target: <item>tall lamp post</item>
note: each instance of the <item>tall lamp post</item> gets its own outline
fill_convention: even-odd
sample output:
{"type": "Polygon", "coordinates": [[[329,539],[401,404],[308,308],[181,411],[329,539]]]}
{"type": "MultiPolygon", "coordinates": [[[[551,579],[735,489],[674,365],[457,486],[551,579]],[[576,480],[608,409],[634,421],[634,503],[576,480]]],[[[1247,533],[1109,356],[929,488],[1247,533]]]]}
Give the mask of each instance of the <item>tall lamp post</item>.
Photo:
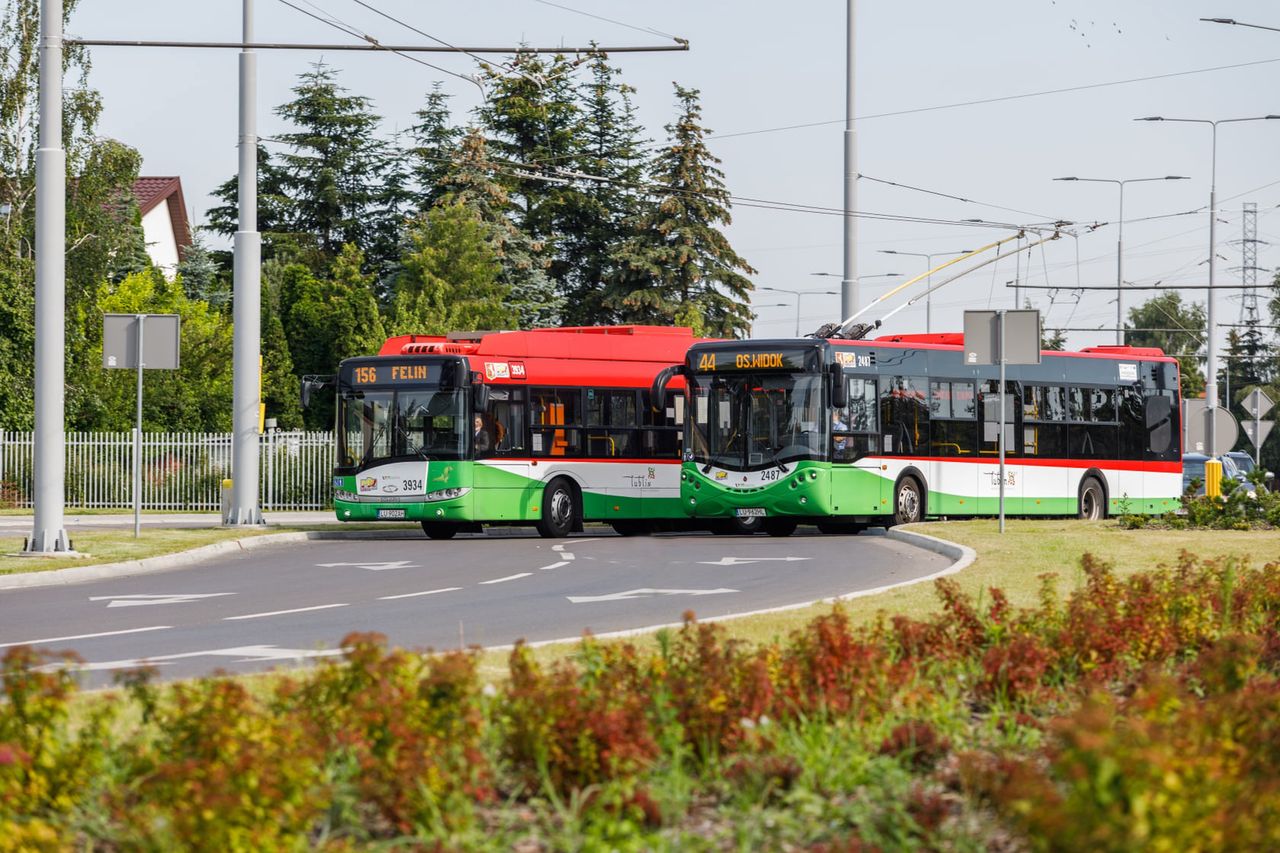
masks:
{"type": "MultiPolygon", "coordinates": [[[[878,250],[882,253],[904,256],[921,257],[926,258],[927,269],[931,271],[933,267],[932,258],[936,256],[941,257],[968,254],[973,250],[967,250],[927,253],[904,252],[896,250],[878,250]]],[[[926,333],[931,333],[931,294],[928,290],[931,286],[931,273],[926,280],[926,333]]]]}
{"type": "Polygon", "coordinates": [[[1117,252],[1116,345],[1120,346],[1124,344],[1122,295],[1123,279],[1123,201],[1125,184],[1143,182],[1185,180],[1190,179],[1185,176],[1173,176],[1120,179],[1103,179],[1071,176],[1067,177],[1053,178],[1057,181],[1113,183],[1119,187],[1119,214],[1117,220],[1117,252]]]}
{"type": "Polygon", "coordinates": [[[1165,121],[1186,123],[1207,124],[1212,128],[1211,162],[1211,184],[1209,208],[1209,278],[1207,296],[1207,328],[1206,341],[1208,349],[1207,355],[1206,400],[1206,437],[1211,451],[1215,446],[1216,433],[1214,410],[1217,406],[1217,355],[1215,341],[1215,308],[1216,206],[1216,135],[1219,124],[1280,119],[1280,115],[1271,114],[1264,116],[1212,120],[1204,119],[1170,118],[1157,116],[1139,117],[1134,121],[1165,121]]]}

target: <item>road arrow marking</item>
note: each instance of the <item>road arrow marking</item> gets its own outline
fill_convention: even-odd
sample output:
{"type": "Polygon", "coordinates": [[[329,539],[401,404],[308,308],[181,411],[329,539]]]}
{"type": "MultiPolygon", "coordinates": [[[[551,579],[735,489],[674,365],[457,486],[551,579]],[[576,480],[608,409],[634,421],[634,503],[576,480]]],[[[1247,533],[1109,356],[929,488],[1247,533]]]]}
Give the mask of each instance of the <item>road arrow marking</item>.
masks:
{"type": "Polygon", "coordinates": [[[643,588],[598,596],[566,596],[571,603],[586,603],[633,600],[646,597],[683,595],[698,596],[733,593],[740,590],[725,588],[697,590],[693,589],[664,589],[643,588]]]}
{"type": "Polygon", "coordinates": [[[512,575],[480,582],[480,585],[487,585],[496,584],[528,577],[533,573],[530,572],[525,572],[512,575]]]}
{"type": "Polygon", "coordinates": [[[407,568],[419,568],[421,567],[406,560],[399,561],[379,562],[339,562],[323,564],[315,564],[319,567],[357,567],[372,571],[380,571],[393,570],[407,568]]]}
{"type": "Polygon", "coordinates": [[[757,557],[753,558],[733,557],[725,557],[717,561],[699,561],[699,564],[722,566],[728,566],[746,564],[765,561],[779,561],[784,562],[803,561],[813,559],[809,557],[802,557],[789,556],[785,557],[757,557]]]}
{"type": "Polygon", "coordinates": [[[201,599],[231,595],[236,593],[212,593],[208,594],[133,594],[127,595],[93,596],[89,597],[89,601],[98,601],[109,600],[108,608],[175,604],[196,601],[201,599]]]}

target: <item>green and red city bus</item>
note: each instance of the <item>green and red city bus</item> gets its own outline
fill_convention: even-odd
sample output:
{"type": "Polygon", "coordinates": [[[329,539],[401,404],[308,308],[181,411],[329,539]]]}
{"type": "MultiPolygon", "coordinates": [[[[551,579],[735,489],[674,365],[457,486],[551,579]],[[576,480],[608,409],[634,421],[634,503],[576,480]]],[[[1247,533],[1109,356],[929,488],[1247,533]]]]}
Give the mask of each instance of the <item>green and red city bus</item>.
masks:
{"type": "MultiPolygon", "coordinates": [[[[856,532],[868,526],[911,522],[927,518],[995,515],[998,501],[999,367],[965,364],[961,334],[889,335],[871,340],[816,339],[701,342],[691,347],[679,373],[686,381],[688,430],[680,483],[682,509],[696,519],[758,518],[772,535],[790,535],[799,523],[815,524],[825,532],[856,532]]],[[[1097,519],[1109,513],[1161,513],[1178,508],[1182,488],[1179,372],[1176,360],[1153,347],[1099,346],[1076,352],[1043,352],[1041,364],[1006,367],[1006,512],[1010,515],[1072,515],[1097,519]]]]}
{"type": "Polygon", "coordinates": [[[695,339],[688,328],[615,326],[451,334],[447,336],[405,335],[388,338],[377,355],[343,360],[336,375],[338,459],[333,478],[336,517],[343,521],[417,520],[431,538],[444,539],[485,525],[535,525],[543,537],[562,537],[589,521],[611,522],[620,533],[639,533],[666,522],[687,522],[678,500],[683,439],[683,388],[675,384],[656,400],[650,394],[656,374],[682,362],[695,339]]]}

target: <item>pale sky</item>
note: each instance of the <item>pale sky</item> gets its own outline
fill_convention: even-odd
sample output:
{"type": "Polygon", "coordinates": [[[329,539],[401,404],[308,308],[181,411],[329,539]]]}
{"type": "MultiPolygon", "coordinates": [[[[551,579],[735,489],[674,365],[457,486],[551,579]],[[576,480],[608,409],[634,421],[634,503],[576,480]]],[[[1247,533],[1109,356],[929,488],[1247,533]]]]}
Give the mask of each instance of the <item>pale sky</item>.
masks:
{"type": "MultiPolygon", "coordinates": [[[[1167,0],[1143,3],[1094,0],[989,0],[985,2],[861,0],[857,21],[858,172],[982,203],[966,203],[863,180],[859,209],[912,217],[1027,223],[1053,218],[1111,224],[1037,249],[1015,269],[1012,259],[982,269],[934,295],[934,331],[958,330],[963,308],[1013,305],[1011,279],[1063,289],[1027,291],[1052,326],[1113,326],[1112,292],[1073,293],[1072,286],[1115,283],[1117,192],[1115,185],[1052,182],[1058,175],[1120,179],[1183,174],[1192,180],[1129,185],[1125,192],[1125,280],[1138,285],[1203,283],[1208,255],[1208,214],[1167,216],[1208,206],[1211,129],[1201,125],[1132,122],[1135,117],[1235,118],[1280,113],[1280,33],[1202,23],[1200,17],[1223,17],[1280,27],[1280,7],[1265,0],[1167,0]],[[884,116],[889,113],[1247,63],[1254,65],[991,103],[884,116]]],[[[598,20],[532,0],[367,0],[371,5],[454,45],[669,44],[662,32],[690,40],[690,52],[616,55],[652,139],[674,115],[671,81],[702,90],[705,121],[735,197],[840,208],[845,80],[845,2],[657,1],[642,4],[585,0],[555,2],[623,23],[598,20]],[[748,132],[823,121],[819,126],[773,132],[748,132]]],[[[96,48],[91,82],[106,99],[100,131],[141,149],[144,175],[180,175],[196,222],[212,202],[207,193],[236,170],[236,52],[96,48]]],[[[756,286],[818,292],[803,299],[802,333],[839,316],[839,279],[810,275],[841,272],[841,221],[838,216],[739,206],[728,232],[735,248],[757,269],[756,286]]],[[[1280,121],[1224,125],[1218,139],[1219,284],[1239,282],[1242,201],[1258,205],[1259,265],[1272,270],[1280,261],[1280,121]]],[[[83,0],[67,31],[80,37],[235,41],[240,37],[241,0],[83,0]]],[[[391,54],[324,54],[350,92],[371,97],[389,135],[406,126],[436,79],[452,94],[459,118],[478,101],[477,87],[391,54]]],[[[923,258],[893,257],[878,250],[940,253],[978,247],[1010,232],[987,226],[862,220],[858,246],[861,274],[923,271],[923,258]]],[[[260,134],[285,130],[272,112],[317,54],[289,51],[260,55],[260,134]]],[[[255,0],[258,41],[348,42],[352,39],[274,0],[255,0]]],[[[426,39],[347,0],[290,0],[388,43],[424,43],[426,39]]],[[[756,336],[790,336],[795,329],[795,296],[762,290],[756,294],[756,336]]],[[[924,331],[922,302],[890,319],[888,333],[924,331]]],[[[1239,297],[1219,290],[1218,322],[1238,322],[1239,297]]],[[[462,75],[476,63],[461,54],[422,57],[462,75]]],[[[1076,332],[1071,346],[1112,342],[1114,332],[1076,332]]],[[[896,280],[873,277],[863,284],[868,298],[885,292],[896,280]]],[[[1154,294],[1141,290],[1125,297],[1130,306],[1154,294]]],[[[1205,292],[1183,291],[1184,298],[1202,301],[1205,292]]]]}

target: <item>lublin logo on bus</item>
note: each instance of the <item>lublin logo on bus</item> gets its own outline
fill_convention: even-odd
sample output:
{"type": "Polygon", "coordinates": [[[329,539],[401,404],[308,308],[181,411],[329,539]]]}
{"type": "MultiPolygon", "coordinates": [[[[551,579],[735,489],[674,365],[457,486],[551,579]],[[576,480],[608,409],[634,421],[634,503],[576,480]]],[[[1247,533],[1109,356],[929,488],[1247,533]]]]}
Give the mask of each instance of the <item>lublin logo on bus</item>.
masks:
{"type": "Polygon", "coordinates": [[[432,482],[442,483],[446,483],[454,467],[451,465],[446,465],[437,477],[432,478],[432,482]]]}

